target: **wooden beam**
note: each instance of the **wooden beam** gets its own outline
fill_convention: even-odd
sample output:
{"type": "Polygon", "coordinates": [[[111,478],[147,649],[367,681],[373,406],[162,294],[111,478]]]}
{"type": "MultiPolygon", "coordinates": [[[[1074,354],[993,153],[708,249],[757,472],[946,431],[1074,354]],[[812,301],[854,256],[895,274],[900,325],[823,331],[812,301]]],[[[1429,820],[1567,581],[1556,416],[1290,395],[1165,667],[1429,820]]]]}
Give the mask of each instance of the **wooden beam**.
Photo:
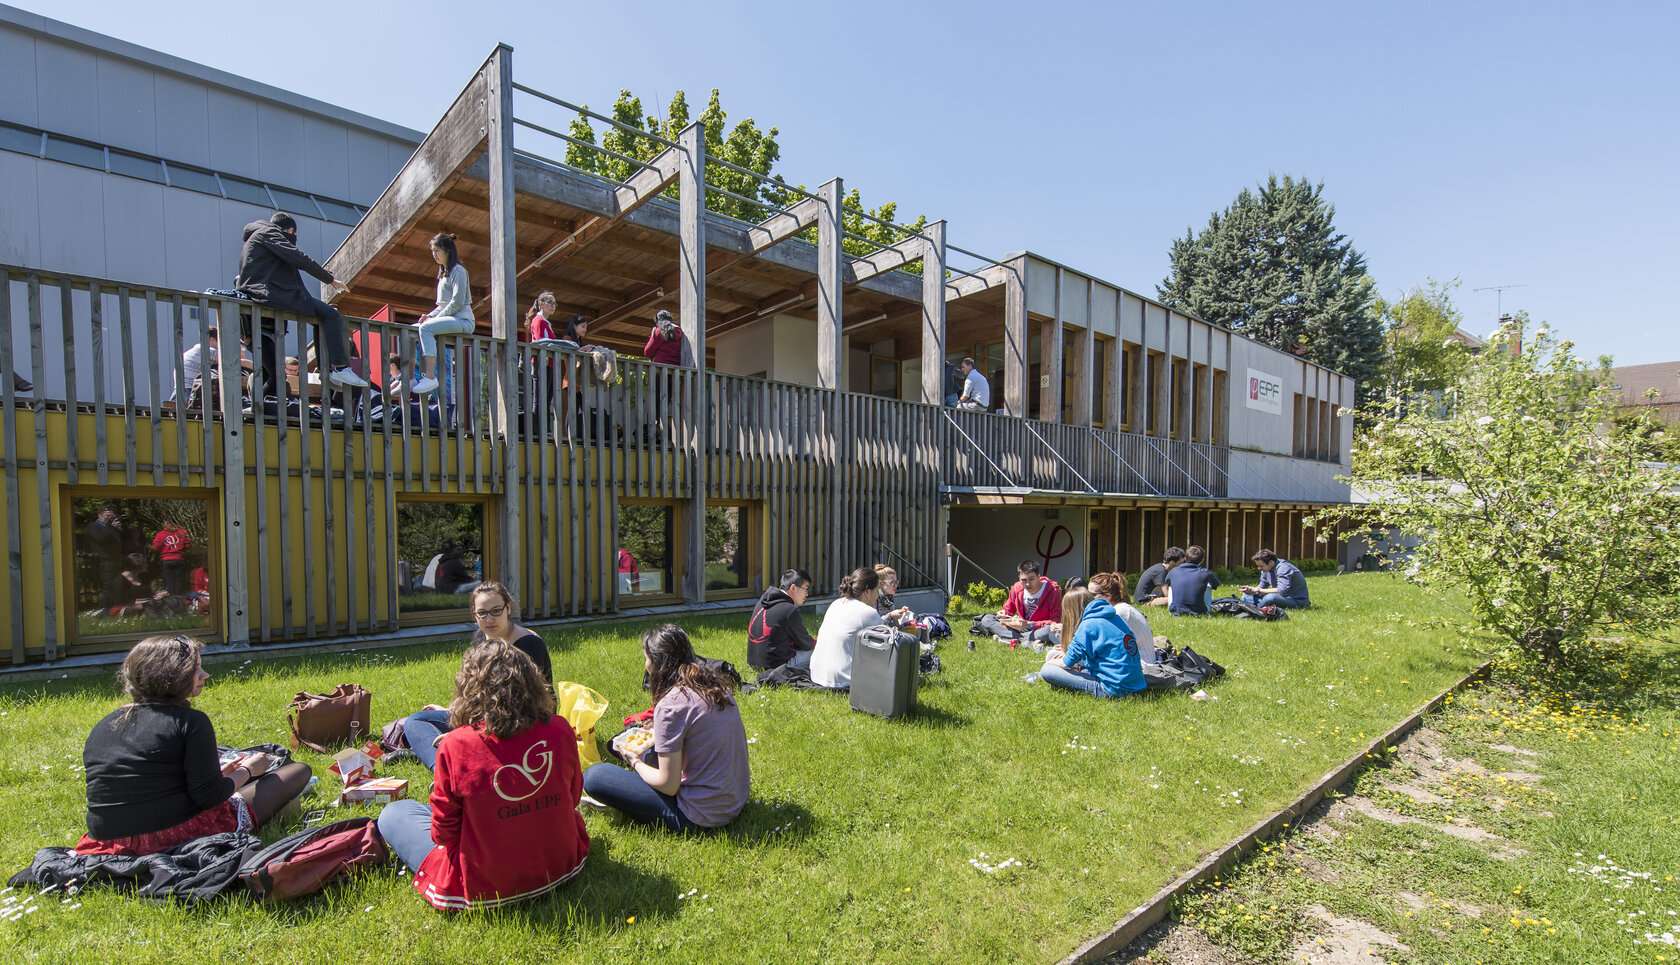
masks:
{"type": "MultiPolygon", "coordinates": [[[[347,280],[353,285],[358,275],[404,230],[411,226],[436,195],[484,152],[488,142],[487,105],[492,65],[504,48],[499,47],[476,73],[427,137],[324,266],[338,279],[347,280]]],[[[329,303],[337,293],[337,286],[326,286],[322,295],[329,303]]]]}
{"type": "Polygon", "coordinates": [[[927,239],[919,235],[904,239],[899,242],[849,261],[850,276],[847,280],[853,284],[858,284],[883,273],[922,259],[928,246],[927,239]]]}
{"type": "Polygon", "coordinates": [[[1006,278],[1003,404],[1009,414],[1018,418],[1028,416],[1026,411],[1028,364],[1028,319],[1026,303],[1026,257],[1022,256],[1011,263],[1012,270],[1006,278]]]}
{"type": "Polygon", "coordinates": [[[923,264],[923,295],[921,317],[921,400],[924,404],[943,405],[945,392],[944,381],[946,322],[945,300],[946,288],[944,282],[946,258],[946,222],[941,219],[924,227],[923,264]]]}
{"type": "Polygon", "coordinates": [[[824,207],[822,199],[807,198],[785,211],[775,213],[747,230],[747,237],[754,253],[762,251],[816,223],[824,207]]]}
{"type": "Polygon", "coordinates": [[[499,539],[501,580],[516,597],[520,593],[523,556],[522,532],[527,526],[519,493],[521,447],[513,444],[519,411],[516,340],[519,320],[516,237],[516,220],[512,48],[499,44],[487,65],[488,87],[485,112],[489,160],[489,220],[491,248],[492,337],[499,343],[493,391],[497,428],[511,444],[502,445],[503,497],[500,501],[499,539]]]}
{"type": "Polygon", "coordinates": [[[821,186],[819,193],[823,201],[819,230],[817,269],[818,294],[817,349],[818,387],[839,390],[844,348],[842,317],[843,298],[842,271],[844,256],[841,243],[843,180],[835,178],[821,186]]]}
{"type": "Polygon", "coordinates": [[[698,370],[690,412],[696,436],[693,440],[690,473],[692,490],[685,530],[687,555],[683,578],[684,599],[703,604],[706,592],[705,514],[706,508],[710,410],[706,372],[706,297],[707,221],[705,214],[706,183],[704,179],[706,151],[704,124],[696,122],[683,129],[678,139],[681,146],[679,252],[679,320],[684,336],[681,364],[698,370]]]}

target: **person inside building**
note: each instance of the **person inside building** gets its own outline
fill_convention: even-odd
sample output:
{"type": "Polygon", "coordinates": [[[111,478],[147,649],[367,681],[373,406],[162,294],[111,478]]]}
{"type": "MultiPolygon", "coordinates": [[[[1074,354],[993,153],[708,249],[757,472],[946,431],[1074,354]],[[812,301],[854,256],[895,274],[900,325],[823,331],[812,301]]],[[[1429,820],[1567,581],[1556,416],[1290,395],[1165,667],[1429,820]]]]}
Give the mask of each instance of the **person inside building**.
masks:
{"type": "MultiPolygon", "coordinates": [[[[1119,698],[1142,692],[1146,687],[1139,658],[1140,643],[1135,631],[1108,599],[1083,586],[1066,594],[1063,602],[1060,636],[1067,644],[1050,650],[1040,673],[1042,679],[1053,686],[1104,698],[1119,698]]],[[[1137,610],[1127,607],[1135,616],[1137,610]]]]}
{"type": "Polygon", "coordinates": [[[985,411],[990,408],[990,395],[989,384],[983,374],[978,369],[975,360],[971,357],[963,359],[961,365],[964,379],[962,392],[955,407],[985,411]]]}
{"type": "Polygon", "coordinates": [[[1182,548],[1174,546],[1166,549],[1160,562],[1147,568],[1140,576],[1137,582],[1135,599],[1139,606],[1167,606],[1169,602],[1167,591],[1168,587],[1168,574],[1185,560],[1185,552],[1182,548]]]}
{"type": "Polygon", "coordinates": [[[747,739],[730,676],[698,659],[685,632],[675,625],[667,624],[645,630],[641,639],[648,688],[653,698],[652,745],[642,754],[625,756],[629,771],[609,762],[592,765],[584,774],[585,803],[617,809],[633,821],[673,832],[701,831],[727,825],[737,817],[748,802],[751,791],[747,739]]]}
{"type": "MultiPolygon", "coordinates": [[[[1120,573],[1108,572],[1093,575],[1088,584],[1089,589],[1100,599],[1107,601],[1114,609],[1119,619],[1123,620],[1137,638],[1139,661],[1145,663],[1158,663],[1156,651],[1158,644],[1149,623],[1143,613],[1130,603],[1126,578],[1120,573]]],[[[1163,644],[1167,641],[1163,637],[1159,643],[1163,644]]]]}
{"type": "Polygon", "coordinates": [[[824,688],[850,688],[853,659],[858,639],[864,630],[881,625],[882,619],[875,606],[880,592],[879,578],[872,567],[859,567],[844,577],[839,588],[839,598],[830,604],[819,627],[816,643],[810,662],[810,673],[813,681],[824,688]]]}
{"type": "Polygon", "coordinates": [[[895,596],[899,583],[899,578],[895,568],[879,563],[873,566],[879,579],[880,594],[876,602],[876,608],[884,622],[896,626],[902,625],[914,619],[914,614],[909,606],[898,606],[895,596]]]}
{"type": "MultiPolygon", "coordinates": [[[[478,584],[472,595],[472,616],[477,627],[472,640],[474,646],[487,641],[500,641],[525,655],[537,668],[543,680],[552,688],[552,666],[550,656],[542,637],[518,624],[515,599],[506,586],[493,580],[478,584]]],[[[403,736],[417,759],[428,768],[434,768],[437,742],[454,726],[449,708],[432,704],[404,719],[403,736]]]]}
{"type": "Polygon", "coordinates": [[[1241,587],[1245,601],[1263,606],[1279,606],[1287,608],[1306,608],[1310,602],[1306,578],[1299,568],[1287,560],[1279,558],[1271,549],[1262,549],[1251,558],[1261,571],[1258,585],[1241,587]]]}
{"type": "Polygon", "coordinates": [[[761,671],[770,670],[785,664],[801,670],[809,670],[816,641],[809,633],[800,614],[800,609],[808,598],[812,583],[809,573],[802,569],[794,568],[783,573],[777,586],[765,591],[749,621],[747,651],[749,666],[761,671]]]}
{"type": "Polygon", "coordinates": [[[340,387],[366,388],[369,382],[350,368],[349,350],[341,315],[336,309],[310,294],[304,286],[299,273],[300,269],[327,283],[335,282],[334,275],[297,248],[297,224],[291,215],[276,211],[269,219],[245,225],[242,253],[235,288],[258,304],[317,318],[331,370],[326,378],[340,387]]]}
{"type": "Polygon", "coordinates": [[[1176,615],[1205,615],[1209,613],[1212,600],[1212,590],[1222,585],[1220,579],[1205,566],[1205,550],[1197,545],[1191,545],[1185,551],[1185,559],[1167,575],[1170,595],[1169,612],[1176,615]]]}
{"type": "Polygon", "coordinates": [[[382,808],[377,828],[394,853],[414,874],[414,887],[435,908],[442,910],[489,909],[538,897],[558,887],[581,872],[591,844],[578,805],[582,789],[576,734],[565,718],[556,714],[555,696],[537,666],[523,651],[498,638],[477,640],[464,655],[448,713],[450,730],[438,741],[429,803],[401,799],[382,808]]]}
{"type": "Polygon", "coordinates": [[[259,752],[223,761],[219,756],[215,730],[206,714],[190,706],[210,676],[202,667],[201,644],[187,636],[163,635],[146,638],[129,650],[118,677],[130,701],[98,722],[85,742],[84,761],[87,790],[87,832],[72,850],[79,854],[149,855],[209,834],[256,830],[272,820],[305,791],[311,774],[309,766],[293,761],[270,772],[270,756],[259,752]]]}
{"type": "Polygon", "coordinates": [[[1007,643],[1017,641],[1042,645],[1056,643],[1059,635],[1062,592],[1057,583],[1041,574],[1039,562],[1028,559],[1017,566],[1018,581],[1011,587],[1004,607],[995,614],[987,614],[978,621],[980,629],[1007,643]]]}

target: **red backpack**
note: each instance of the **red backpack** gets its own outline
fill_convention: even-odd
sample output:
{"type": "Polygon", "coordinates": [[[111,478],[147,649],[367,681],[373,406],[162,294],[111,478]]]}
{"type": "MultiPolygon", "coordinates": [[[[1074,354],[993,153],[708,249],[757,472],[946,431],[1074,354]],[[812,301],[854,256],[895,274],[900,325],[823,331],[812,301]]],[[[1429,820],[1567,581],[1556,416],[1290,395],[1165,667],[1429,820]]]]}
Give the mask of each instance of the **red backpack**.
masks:
{"type": "Polygon", "coordinates": [[[260,901],[278,901],[312,894],[333,881],[350,876],[365,868],[380,865],[388,860],[389,852],[372,818],[362,817],[295,832],[264,848],[242,863],[238,876],[260,901]]]}

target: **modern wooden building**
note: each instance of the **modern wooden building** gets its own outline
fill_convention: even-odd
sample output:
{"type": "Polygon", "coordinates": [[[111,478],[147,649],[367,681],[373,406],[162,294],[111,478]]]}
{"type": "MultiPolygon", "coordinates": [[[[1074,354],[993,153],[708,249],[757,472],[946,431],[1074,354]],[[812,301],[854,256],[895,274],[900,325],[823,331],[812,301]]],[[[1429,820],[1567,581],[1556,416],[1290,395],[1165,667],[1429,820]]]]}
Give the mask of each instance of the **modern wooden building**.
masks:
{"type": "MultiPolygon", "coordinates": [[[[990,259],[950,243],[943,221],[860,252],[842,230],[839,178],[748,221],[711,211],[707,195],[729,195],[697,124],[633,162],[620,182],[563,164],[566,123],[583,109],[514,81],[512,50],[498,47],[374,201],[305,195],[324,216],[331,200],[358,213],[328,265],[344,283],[323,293],[352,319],[352,342],[381,392],[339,393],[299,372],[271,372],[257,351],[249,381],[232,364],[208,370],[199,407],[162,401],[192,378],[180,346],[206,346],[211,325],[270,333],[293,355],[307,340],[303,324],[141,265],[128,272],[65,269],[9,222],[0,223],[0,432],[10,584],[0,602],[15,664],[122,647],[146,629],[188,628],[228,642],[316,641],[387,632],[408,624],[461,617],[454,591],[481,577],[514,586],[527,620],[754,597],[786,567],[806,567],[827,587],[855,565],[887,561],[911,589],[1011,578],[1015,560],[1042,557],[1058,577],[1112,567],[1136,572],[1172,543],[1208,545],[1215,563],[1239,564],[1264,545],[1298,558],[1333,554],[1304,523],[1316,505],[1346,500],[1352,381],[1030,252],[990,259]],[[414,318],[430,306],[436,279],[425,242],[437,230],[454,233],[473,282],[478,332],[442,340],[443,390],[417,400],[385,363],[414,357],[414,318]],[[664,365],[520,338],[523,312],[543,290],[593,322],[586,342],[640,355],[656,310],[671,309],[682,326],[683,364],[664,365]],[[993,412],[944,407],[946,362],[973,356],[993,385],[993,412]],[[164,531],[182,520],[192,547],[172,560],[164,531]]],[[[40,149],[31,163],[44,171],[68,163],[40,149]]],[[[102,178],[137,180],[107,159],[102,178]]],[[[52,145],[47,116],[26,125],[52,145]]]]}

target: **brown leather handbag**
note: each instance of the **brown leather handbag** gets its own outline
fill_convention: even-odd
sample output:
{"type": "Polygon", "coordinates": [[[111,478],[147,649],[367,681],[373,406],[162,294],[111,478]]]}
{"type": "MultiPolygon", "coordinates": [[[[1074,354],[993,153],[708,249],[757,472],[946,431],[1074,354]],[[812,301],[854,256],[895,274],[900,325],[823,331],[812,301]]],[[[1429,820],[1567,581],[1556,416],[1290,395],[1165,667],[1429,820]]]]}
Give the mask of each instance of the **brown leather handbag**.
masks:
{"type": "Polygon", "coordinates": [[[372,733],[371,716],[371,692],[356,684],[339,684],[330,694],[320,695],[298,692],[290,705],[288,717],[294,747],[307,747],[319,753],[327,753],[327,745],[339,745],[365,739],[372,733]]]}

